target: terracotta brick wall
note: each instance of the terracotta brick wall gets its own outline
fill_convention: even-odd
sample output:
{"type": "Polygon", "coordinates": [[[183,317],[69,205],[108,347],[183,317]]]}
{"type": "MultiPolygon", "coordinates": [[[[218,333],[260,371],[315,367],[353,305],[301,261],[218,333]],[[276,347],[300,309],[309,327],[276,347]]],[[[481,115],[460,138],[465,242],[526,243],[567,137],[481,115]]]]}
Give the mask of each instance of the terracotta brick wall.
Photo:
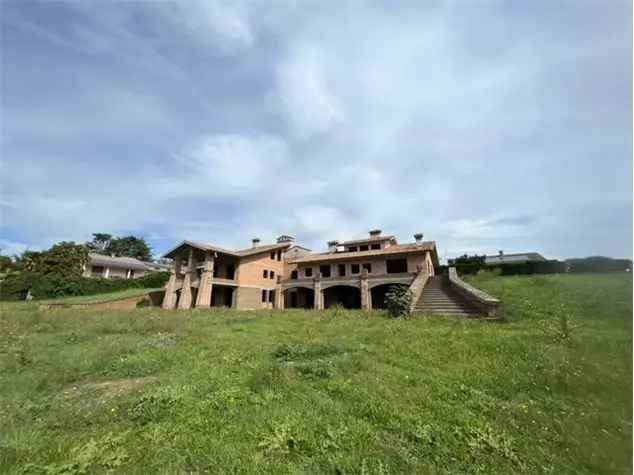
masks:
{"type": "Polygon", "coordinates": [[[274,288],[277,282],[277,275],[283,275],[284,269],[284,260],[280,261],[270,258],[270,252],[259,254],[241,258],[237,273],[237,278],[239,285],[249,285],[260,286],[266,288],[274,288]],[[263,278],[263,270],[268,270],[269,277],[263,278]],[[274,278],[270,279],[270,270],[274,271],[274,278]]]}
{"type": "Polygon", "coordinates": [[[236,289],[236,308],[241,309],[258,309],[263,308],[264,303],[261,302],[261,289],[256,288],[244,287],[240,287],[236,289]]]}

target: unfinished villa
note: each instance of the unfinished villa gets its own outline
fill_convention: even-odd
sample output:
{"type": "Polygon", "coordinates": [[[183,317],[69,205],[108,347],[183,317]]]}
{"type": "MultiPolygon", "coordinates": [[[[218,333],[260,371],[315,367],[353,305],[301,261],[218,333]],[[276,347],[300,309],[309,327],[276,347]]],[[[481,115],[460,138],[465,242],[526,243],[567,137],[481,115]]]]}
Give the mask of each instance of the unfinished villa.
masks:
{"type": "Polygon", "coordinates": [[[483,313],[476,303],[467,304],[477,290],[470,288],[454,275],[454,280],[467,288],[449,294],[434,273],[439,264],[435,241],[423,241],[423,234],[414,234],[414,242],[399,244],[395,236],[382,234],[381,230],[371,230],[367,238],[345,241],[329,241],[327,252],[316,253],[296,244],[293,237],[284,235],[277,238],[277,243],[261,244],[259,239],[253,239],[251,247],[239,250],[231,250],[207,243],[186,240],[164,255],[172,259],[174,263],[163,301],[163,308],[174,309],[225,307],[240,309],[274,309],[299,308],[322,310],[338,305],[351,309],[356,308],[368,310],[384,308],[386,292],[395,285],[409,287],[414,297],[414,309],[431,313],[454,313],[464,315],[483,313]]]}

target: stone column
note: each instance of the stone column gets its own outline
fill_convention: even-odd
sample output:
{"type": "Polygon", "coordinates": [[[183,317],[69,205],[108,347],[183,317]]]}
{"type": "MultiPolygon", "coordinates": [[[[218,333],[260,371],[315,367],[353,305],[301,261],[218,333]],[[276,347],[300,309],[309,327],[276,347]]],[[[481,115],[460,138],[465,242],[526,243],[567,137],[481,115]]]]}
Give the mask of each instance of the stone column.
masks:
{"type": "Polygon", "coordinates": [[[320,279],[316,278],[314,280],[314,310],[323,310],[324,306],[324,302],[323,295],[321,288],[321,283],[320,279]]]}
{"type": "Polygon", "coordinates": [[[175,289],[176,285],[176,274],[174,270],[172,270],[170,276],[169,280],[166,287],[164,298],[162,304],[162,308],[167,309],[174,309],[176,302],[176,293],[175,289]]]}
{"type": "Polygon", "coordinates": [[[370,292],[368,284],[368,273],[367,269],[363,269],[360,278],[361,309],[366,310],[371,310],[371,299],[370,292]]]}
{"type": "Polygon", "coordinates": [[[179,301],[178,306],[179,309],[187,309],[191,308],[192,304],[191,279],[192,274],[193,270],[193,250],[190,248],[189,253],[188,262],[179,301]]]}
{"type": "Polygon", "coordinates": [[[211,307],[211,300],[213,281],[213,276],[215,260],[213,253],[210,252],[205,255],[205,262],[202,274],[200,279],[197,297],[195,307],[211,307]]]}

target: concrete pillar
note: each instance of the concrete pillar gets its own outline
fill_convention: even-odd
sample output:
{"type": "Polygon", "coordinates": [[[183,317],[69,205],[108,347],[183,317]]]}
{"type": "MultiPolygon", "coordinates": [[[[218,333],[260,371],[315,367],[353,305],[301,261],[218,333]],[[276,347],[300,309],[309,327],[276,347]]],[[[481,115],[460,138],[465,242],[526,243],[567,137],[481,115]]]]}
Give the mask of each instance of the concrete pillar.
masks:
{"type": "Polygon", "coordinates": [[[192,304],[191,279],[193,271],[193,251],[191,248],[189,251],[188,264],[186,270],[180,297],[178,304],[178,309],[187,309],[191,308],[192,304]]]}
{"type": "Polygon", "coordinates": [[[185,275],[181,292],[180,298],[178,304],[178,309],[187,309],[191,308],[192,303],[191,280],[191,273],[187,272],[185,275]]]}
{"type": "Polygon", "coordinates": [[[280,286],[276,290],[276,308],[282,310],[286,309],[285,308],[285,304],[283,290],[280,286]]]}
{"type": "Polygon", "coordinates": [[[364,269],[361,274],[360,279],[361,308],[364,310],[371,310],[371,297],[369,288],[368,283],[368,273],[367,269],[364,269]]]}
{"type": "Polygon", "coordinates": [[[109,267],[105,267],[105,269],[103,277],[106,279],[110,278],[109,277],[110,272],[110,268],[109,267]]]}
{"type": "Polygon", "coordinates": [[[204,268],[200,279],[197,297],[195,307],[211,307],[211,299],[213,283],[213,276],[215,260],[212,252],[206,254],[204,268]]]}
{"type": "Polygon", "coordinates": [[[171,309],[175,308],[177,295],[175,290],[177,281],[176,274],[174,270],[172,270],[171,274],[166,287],[164,298],[162,304],[162,308],[167,309],[171,309]]]}
{"type": "Polygon", "coordinates": [[[323,310],[324,306],[324,302],[323,293],[321,287],[321,282],[317,277],[314,281],[314,310],[323,310]]]}
{"type": "Polygon", "coordinates": [[[232,293],[231,304],[230,303],[231,308],[237,308],[237,301],[238,291],[238,287],[234,287],[234,289],[232,293]]]}

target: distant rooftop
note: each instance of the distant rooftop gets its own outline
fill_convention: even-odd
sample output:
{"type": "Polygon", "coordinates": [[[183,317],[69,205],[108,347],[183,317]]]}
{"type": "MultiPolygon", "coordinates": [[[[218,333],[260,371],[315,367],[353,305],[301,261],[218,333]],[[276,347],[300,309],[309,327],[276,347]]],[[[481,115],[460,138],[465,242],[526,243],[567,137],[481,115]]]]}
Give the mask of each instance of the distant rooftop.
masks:
{"type": "Polygon", "coordinates": [[[548,260],[540,254],[535,252],[530,252],[509,254],[505,254],[501,252],[497,255],[485,256],[485,264],[488,265],[515,264],[530,262],[538,262],[545,261],[548,260]]]}

